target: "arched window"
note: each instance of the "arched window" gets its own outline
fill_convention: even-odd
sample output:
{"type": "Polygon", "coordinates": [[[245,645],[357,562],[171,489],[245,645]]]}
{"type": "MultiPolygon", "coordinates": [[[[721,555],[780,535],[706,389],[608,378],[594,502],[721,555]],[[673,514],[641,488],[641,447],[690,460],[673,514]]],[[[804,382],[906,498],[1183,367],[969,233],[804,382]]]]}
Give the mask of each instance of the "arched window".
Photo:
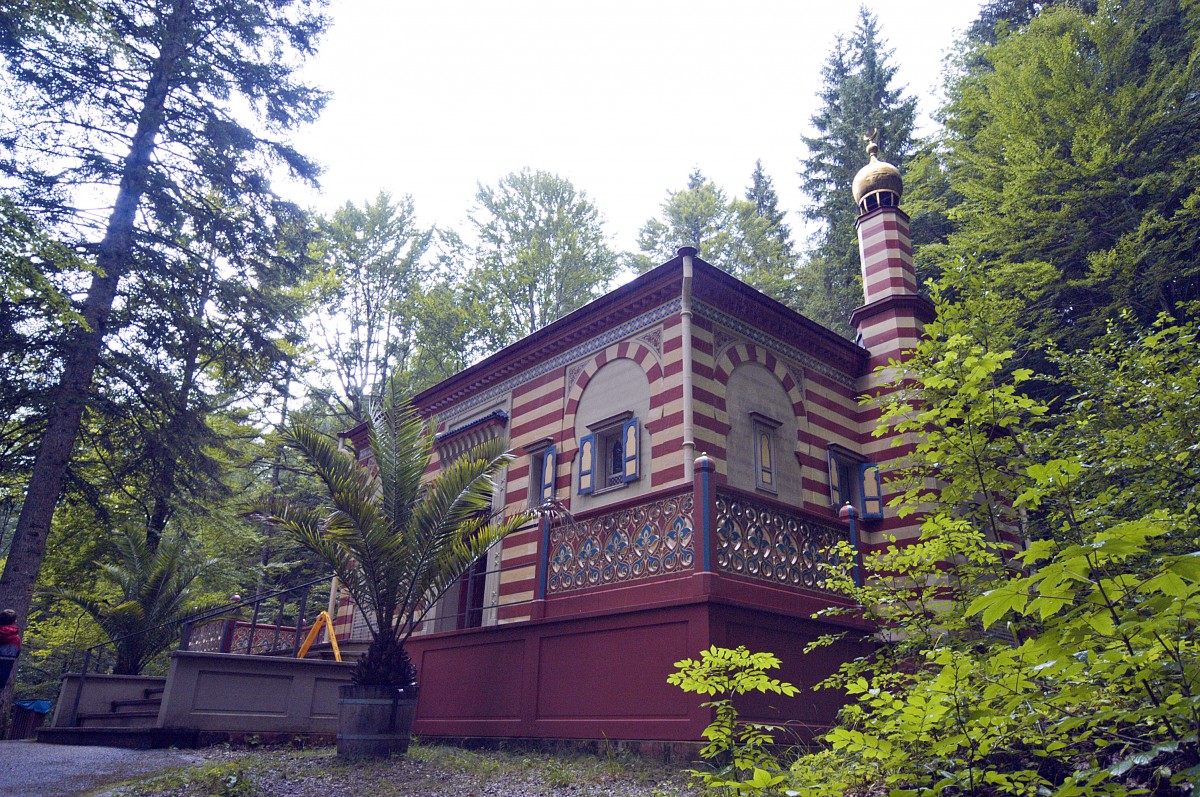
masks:
{"type": "Polygon", "coordinates": [[[729,426],[726,448],[727,473],[730,485],[744,490],[763,492],[796,505],[803,503],[800,465],[794,455],[799,424],[792,401],[776,374],[758,362],[743,362],[734,369],[726,383],[726,404],[729,426]]]}
{"type": "Polygon", "coordinates": [[[576,462],[576,492],[588,503],[609,492],[621,490],[623,499],[632,490],[635,494],[649,488],[649,479],[641,479],[643,472],[649,472],[649,440],[643,423],[649,412],[650,396],[648,379],[641,365],[631,359],[619,358],[604,365],[590,379],[580,398],[575,417],[575,430],[578,442],[576,462]]]}

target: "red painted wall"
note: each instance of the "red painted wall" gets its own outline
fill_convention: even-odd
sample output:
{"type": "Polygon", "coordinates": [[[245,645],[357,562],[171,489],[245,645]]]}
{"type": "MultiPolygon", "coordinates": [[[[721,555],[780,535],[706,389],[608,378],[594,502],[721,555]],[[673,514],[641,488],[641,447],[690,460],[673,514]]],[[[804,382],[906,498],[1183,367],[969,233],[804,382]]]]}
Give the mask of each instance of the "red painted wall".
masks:
{"type": "Polygon", "coordinates": [[[807,735],[831,723],[842,700],[830,690],[813,694],[808,688],[834,669],[845,657],[865,652],[865,645],[846,643],[805,656],[802,648],[818,635],[839,629],[804,618],[749,609],[701,596],[676,604],[583,618],[557,618],[415,638],[408,644],[422,684],[414,732],[425,737],[520,737],[672,741],[697,741],[711,717],[699,704],[704,700],[665,683],[677,660],[694,656],[712,644],[773,651],[785,661],[780,677],[806,688],[798,698],[753,698],[741,706],[747,718],[799,725],[807,735]]]}

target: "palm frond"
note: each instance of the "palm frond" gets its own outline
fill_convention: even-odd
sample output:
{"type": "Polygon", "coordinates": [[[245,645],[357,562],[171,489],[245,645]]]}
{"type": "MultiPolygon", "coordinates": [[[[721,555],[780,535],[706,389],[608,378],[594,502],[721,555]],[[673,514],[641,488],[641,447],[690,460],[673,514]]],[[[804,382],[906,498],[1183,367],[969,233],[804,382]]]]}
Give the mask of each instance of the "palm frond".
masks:
{"type": "Polygon", "coordinates": [[[397,640],[406,641],[430,607],[495,543],[530,519],[524,515],[493,523],[491,517],[493,481],[512,459],[501,440],[480,445],[452,462],[443,462],[435,477],[428,477],[435,444],[433,425],[405,402],[397,379],[392,379],[381,403],[372,408],[367,422],[375,469],[372,473],[337,448],[330,438],[298,423],[285,430],[285,439],[303,456],[326,488],[328,502],[318,510],[274,500],[266,505],[267,521],[286,531],[329,565],[366,617],[373,637],[372,650],[382,651],[397,640]]]}
{"type": "Polygon", "coordinates": [[[183,540],[171,535],[163,537],[156,551],[150,548],[144,529],[122,527],[110,545],[118,561],[100,564],[99,578],[116,589],[112,600],[101,600],[92,595],[64,589],[53,589],[53,594],[80,607],[114,643],[118,662],[113,671],[119,674],[138,674],[143,666],[173,643],[178,629],[175,622],[188,613],[193,583],[215,564],[215,560],[198,558],[183,540]]]}

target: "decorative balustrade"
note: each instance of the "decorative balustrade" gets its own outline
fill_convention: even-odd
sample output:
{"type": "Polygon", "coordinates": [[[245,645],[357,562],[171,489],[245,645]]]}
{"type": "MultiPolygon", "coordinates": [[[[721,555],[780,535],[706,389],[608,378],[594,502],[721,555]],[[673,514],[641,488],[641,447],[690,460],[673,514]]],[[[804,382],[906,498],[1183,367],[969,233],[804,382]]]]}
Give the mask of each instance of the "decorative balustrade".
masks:
{"type": "Polygon", "coordinates": [[[550,528],[545,588],[548,595],[562,594],[583,589],[637,581],[693,569],[695,558],[692,527],[693,497],[690,491],[577,521],[559,519],[550,528]]]}
{"type": "Polygon", "coordinates": [[[728,487],[717,489],[714,545],[712,559],[715,570],[790,587],[820,589],[827,568],[841,566],[835,552],[835,543],[849,537],[844,530],[820,523],[728,487]]]}
{"type": "Polygon", "coordinates": [[[248,621],[219,618],[194,627],[189,637],[188,649],[197,652],[213,652],[263,655],[277,653],[293,653],[299,646],[295,627],[266,624],[254,624],[248,621]]]}

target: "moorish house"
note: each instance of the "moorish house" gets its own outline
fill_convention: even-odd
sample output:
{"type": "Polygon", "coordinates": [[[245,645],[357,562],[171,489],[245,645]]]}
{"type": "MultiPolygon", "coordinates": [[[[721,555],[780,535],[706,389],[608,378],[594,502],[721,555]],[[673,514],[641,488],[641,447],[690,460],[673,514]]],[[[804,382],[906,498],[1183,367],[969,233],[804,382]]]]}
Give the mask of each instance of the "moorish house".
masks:
{"type": "MultiPolygon", "coordinates": [[[[420,410],[436,420],[439,459],[452,458],[472,444],[494,437],[505,437],[519,457],[495,489],[494,510],[508,513],[550,504],[555,509],[495,547],[435,608],[409,647],[422,685],[415,730],[419,736],[695,740],[710,718],[695,698],[665,684],[674,662],[711,645],[772,651],[784,661],[783,678],[805,688],[821,680],[845,658],[863,652],[857,635],[806,656],[803,649],[817,637],[846,629],[812,614],[840,599],[822,588],[826,568],[857,566],[832,556],[834,542],[845,538],[861,548],[915,536],[918,523],[887,508],[887,475],[908,449],[905,440],[873,436],[879,410],[859,397],[876,394],[885,377],[875,370],[914,347],[933,309],[917,292],[899,172],[872,158],[854,181],[865,303],[851,315],[858,342],[851,342],[733,278],[685,246],[675,258],[414,397],[420,410]],[[859,517],[853,529],[838,513],[848,503],[859,517]]],[[[818,731],[832,720],[840,701],[835,694],[805,691],[792,700],[761,701],[748,709],[756,717],[818,731]]],[[[340,596],[335,626],[339,639],[366,638],[349,598],[340,596]]],[[[347,443],[366,454],[364,428],[346,432],[347,443]]]]}

